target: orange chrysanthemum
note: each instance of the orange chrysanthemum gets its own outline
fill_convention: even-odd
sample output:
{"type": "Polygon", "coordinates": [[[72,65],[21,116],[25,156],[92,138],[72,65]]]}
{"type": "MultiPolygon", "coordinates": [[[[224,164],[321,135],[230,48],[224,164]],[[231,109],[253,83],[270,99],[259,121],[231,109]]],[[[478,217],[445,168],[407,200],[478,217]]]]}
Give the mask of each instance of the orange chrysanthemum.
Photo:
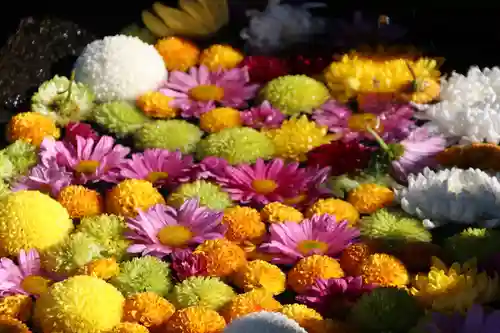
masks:
{"type": "Polygon", "coordinates": [[[369,256],[364,260],[361,266],[360,272],[365,284],[375,284],[386,287],[405,287],[409,282],[409,275],[403,263],[395,257],[384,253],[377,253],[369,256]]]}
{"type": "Polygon", "coordinates": [[[338,199],[329,198],[327,199],[321,199],[316,202],[307,210],[306,215],[309,218],[314,215],[318,215],[327,214],[334,215],[338,221],[347,220],[352,227],[358,222],[359,218],[359,213],[353,205],[349,202],[338,199]]]}
{"type": "Polygon", "coordinates": [[[166,68],[170,71],[186,71],[197,64],[199,59],[200,51],[196,45],[186,40],[176,37],[169,37],[161,39],[156,43],[155,47],[164,60],[166,68]]]}
{"type": "Polygon", "coordinates": [[[347,201],[353,205],[359,213],[364,214],[371,214],[380,209],[389,206],[393,203],[394,199],[394,192],[390,188],[376,184],[362,184],[348,193],[347,201]]]}
{"type": "Polygon", "coordinates": [[[259,212],[253,208],[247,207],[235,206],[225,210],[222,221],[227,227],[226,238],[234,242],[239,243],[246,241],[249,241],[253,243],[259,243],[266,232],[266,226],[262,221],[259,212]]]}
{"type": "Polygon", "coordinates": [[[348,275],[353,276],[359,276],[362,263],[367,257],[373,253],[372,248],[368,244],[364,243],[355,243],[348,246],[342,253],[339,261],[342,268],[348,275]]]}
{"type": "Polygon", "coordinates": [[[322,255],[315,255],[303,258],[288,272],[288,283],[293,290],[298,293],[303,293],[316,282],[317,279],[322,279],[339,278],[344,276],[344,272],[341,267],[338,261],[328,256],[322,255]]]}
{"type": "Polygon", "coordinates": [[[165,95],[160,92],[152,91],[144,94],[138,98],[136,103],[139,108],[147,115],[154,118],[170,119],[176,117],[179,111],[179,110],[171,106],[171,102],[173,101],[173,98],[165,95]]]}
{"type": "Polygon", "coordinates": [[[79,274],[87,275],[99,278],[104,280],[108,280],[118,275],[119,271],[119,265],[115,258],[104,258],[98,259],[93,260],[82,267],[79,274]]]}
{"type": "Polygon", "coordinates": [[[246,293],[238,295],[222,309],[221,313],[229,324],[234,319],[256,312],[263,311],[277,311],[283,306],[278,301],[274,299],[272,294],[262,289],[256,289],[246,293]]]}
{"type": "Polygon", "coordinates": [[[39,113],[33,112],[23,112],[12,117],[8,125],[7,134],[9,141],[12,142],[18,140],[22,140],[38,147],[41,144],[45,137],[52,137],[56,139],[60,137],[60,131],[56,125],[55,121],[52,119],[39,113]]]}
{"type": "Polygon", "coordinates": [[[317,311],[302,304],[288,304],[284,305],[280,312],[289,318],[295,321],[302,327],[310,333],[325,333],[325,330],[320,331],[319,329],[324,329],[323,318],[317,311]]]}
{"type": "Polygon", "coordinates": [[[153,186],[148,180],[127,179],[118,184],[109,191],[106,196],[106,209],[108,213],[119,215],[126,217],[135,217],[137,214],[137,210],[146,210],[156,204],[165,204],[165,201],[161,194],[153,186]]]}
{"type": "Polygon", "coordinates": [[[222,69],[228,70],[237,67],[244,59],[244,55],[239,51],[228,45],[215,44],[211,46],[203,51],[200,57],[200,64],[206,66],[211,71],[216,71],[222,69]]]}
{"type": "Polygon", "coordinates": [[[56,200],[63,205],[67,210],[71,218],[78,219],[91,216],[95,216],[103,213],[103,200],[99,192],[80,185],[69,185],[61,190],[56,200]]]}
{"type": "Polygon", "coordinates": [[[262,260],[253,260],[238,270],[232,277],[234,284],[245,291],[249,291],[261,288],[275,295],[282,293],[286,287],[286,274],[277,266],[262,260]]]}
{"type": "Polygon", "coordinates": [[[221,333],[226,325],[224,318],[215,311],[205,307],[199,306],[194,306],[178,310],[165,325],[164,333],[221,333]]]}
{"type": "Polygon", "coordinates": [[[138,323],[148,328],[157,327],[168,321],[175,312],[175,308],[172,304],[162,297],[152,292],[143,292],[128,297],[125,301],[123,315],[123,320],[125,321],[138,323]]]}
{"type": "Polygon", "coordinates": [[[304,218],[303,214],[298,210],[293,207],[283,204],[279,202],[273,202],[266,205],[261,211],[261,216],[263,220],[269,223],[274,223],[293,222],[297,222],[297,223],[301,222],[304,218]]]}
{"type": "Polygon", "coordinates": [[[0,316],[7,316],[12,317],[18,319],[23,322],[25,322],[29,320],[31,316],[33,305],[33,301],[30,296],[21,294],[16,294],[18,295],[6,296],[0,299],[0,316]]]}
{"type": "Polygon", "coordinates": [[[245,251],[235,243],[225,239],[218,239],[214,240],[208,240],[198,246],[194,253],[201,253],[205,259],[207,266],[206,268],[209,275],[219,277],[226,277],[232,274],[247,263],[245,251]]]}
{"type": "Polygon", "coordinates": [[[446,167],[457,167],[462,169],[475,168],[486,170],[500,171],[500,146],[489,143],[473,143],[469,145],[460,145],[451,147],[436,155],[436,159],[440,164],[446,167]]]}
{"type": "Polygon", "coordinates": [[[149,333],[149,330],[145,327],[139,324],[130,322],[123,322],[114,327],[110,333],[149,333]]]}
{"type": "Polygon", "coordinates": [[[0,332],[17,333],[31,333],[30,329],[22,322],[19,320],[13,317],[5,316],[0,316],[0,332]]]}

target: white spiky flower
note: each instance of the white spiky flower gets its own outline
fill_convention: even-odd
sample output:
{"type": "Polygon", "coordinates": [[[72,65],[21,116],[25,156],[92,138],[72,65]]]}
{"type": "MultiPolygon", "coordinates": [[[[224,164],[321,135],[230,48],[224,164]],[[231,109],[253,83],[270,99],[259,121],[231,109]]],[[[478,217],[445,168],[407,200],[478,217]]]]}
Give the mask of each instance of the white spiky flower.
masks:
{"type": "Polygon", "coordinates": [[[448,223],[468,224],[478,223],[486,227],[495,227],[500,225],[500,182],[497,175],[492,176],[479,169],[470,169],[466,170],[455,168],[436,171],[426,168],[423,172],[408,176],[408,186],[396,190],[396,196],[403,210],[424,220],[424,225],[430,229],[448,223]]]}
{"type": "Polygon", "coordinates": [[[223,333],[297,333],[306,333],[306,330],[301,327],[293,320],[280,313],[268,312],[263,311],[250,314],[239,318],[233,321],[224,329],[223,333]]]}
{"type": "Polygon", "coordinates": [[[442,134],[449,137],[458,137],[470,142],[486,141],[494,143],[500,142],[500,68],[496,67],[483,69],[473,66],[469,70],[466,76],[455,72],[447,79],[442,79],[440,96],[441,102],[432,105],[418,106],[420,110],[424,111],[423,118],[430,120],[433,125],[437,126],[442,134]]]}

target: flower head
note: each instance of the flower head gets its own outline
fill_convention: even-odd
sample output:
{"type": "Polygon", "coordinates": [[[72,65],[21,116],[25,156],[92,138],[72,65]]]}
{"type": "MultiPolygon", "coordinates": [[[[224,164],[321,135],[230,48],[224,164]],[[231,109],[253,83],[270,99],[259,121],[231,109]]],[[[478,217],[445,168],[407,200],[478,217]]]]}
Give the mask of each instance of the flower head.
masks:
{"type": "Polygon", "coordinates": [[[354,243],[345,248],[340,257],[339,261],[342,268],[347,274],[353,276],[357,276],[361,274],[361,266],[364,260],[373,253],[373,249],[369,245],[365,243],[354,243]]]}
{"type": "Polygon", "coordinates": [[[247,315],[251,313],[263,311],[278,311],[282,306],[273,296],[273,294],[263,289],[254,289],[254,290],[238,295],[232,299],[226,307],[222,310],[222,314],[228,324],[233,320],[247,315]]]}
{"type": "Polygon", "coordinates": [[[221,222],[222,212],[217,212],[205,207],[200,207],[198,199],[191,199],[187,201],[178,209],[163,205],[155,205],[145,211],[140,211],[137,217],[129,219],[128,226],[131,232],[127,237],[135,243],[129,247],[128,251],[132,253],[142,253],[144,256],[148,254],[161,257],[171,253],[179,249],[184,249],[190,246],[202,243],[208,239],[215,239],[222,238],[227,228],[221,222]]]}
{"type": "Polygon", "coordinates": [[[319,279],[341,278],[345,275],[338,261],[326,255],[313,255],[300,259],[297,263],[288,273],[287,278],[288,285],[297,293],[303,293],[311,287],[319,279]]]}
{"type": "Polygon", "coordinates": [[[253,56],[247,56],[240,64],[241,67],[245,66],[248,70],[251,82],[257,83],[264,84],[278,77],[282,76],[287,75],[290,71],[287,60],[277,57],[265,56],[259,55],[253,56]]]}
{"type": "Polygon", "coordinates": [[[450,147],[438,153],[435,158],[440,165],[448,168],[457,167],[463,169],[467,169],[471,168],[485,170],[490,170],[498,172],[500,171],[500,165],[498,162],[500,159],[500,145],[489,143],[474,143],[466,145],[458,145],[450,147]]]}
{"type": "Polygon", "coordinates": [[[338,199],[330,198],[325,199],[320,199],[308,208],[305,215],[309,218],[313,217],[314,215],[318,215],[327,214],[335,216],[338,221],[344,220],[348,221],[350,225],[356,225],[359,219],[359,213],[353,205],[346,201],[338,199]]]}
{"type": "Polygon", "coordinates": [[[142,95],[138,98],[136,102],[137,106],[141,109],[143,113],[150,117],[154,118],[169,119],[174,118],[178,115],[178,110],[170,105],[171,101],[172,103],[173,98],[166,96],[160,92],[156,91],[151,91],[142,95]]]}
{"type": "Polygon", "coordinates": [[[225,178],[226,174],[225,169],[229,165],[227,161],[223,158],[212,156],[208,156],[204,158],[197,164],[193,167],[194,178],[208,180],[217,180],[225,178]]]}
{"type": "Polygon", "coordinates": [[[17,140],[21,140],[39,147],[45,137],[50,137],[58,139],[60,135],[60,131],[55,122],[49,117],[36,112],[24,112],[18,114],[11,118],[8,125],[7,134],[9,142],[13,142],[17,140]]]}
{"type": "Polygon", "coordinates": [[[219,132],[224,129],[229,128],[234,128],[241,127],[242,123],[240,111],[236,109],[228,107],[217,107],[206,112],[201,115],[199,121],[200,128],[206,132],[211,133],[219,132]]]}
{"type": "Polygon", "coordinates": [[[304,218],[302,213],[298,210],[290,206],[285,205],[279,202],[271,202],[264,207],[261,211],[261,216],[263,221],[270,223],[297,222],[296,223],[301,222],[304,218]]]}
{"type": "Polygon", "coordinates": [[[362,184],[357,187],[349,192],[347,197],[347,201],[353,205],[359,213],[364,214],[369,214],[373,213],[382,208],[392,205],[394,200],[394,193],[390,188],[376,184],[370,183],[362,184]]]}
{"type": "Polygon", "coordinates": [[[203,180],[197,180],[197,181],[182,184],[175,189],[174,192],[171,192],[168,198],[168,205],[178,208],[189,199],[198,198],[201,205],[216,210],[221,211],[231,206],[232,204],[229,194],[222,190],[217,184],[203,180]]]}
{"type": "Polygon", "coordinates": [[[424,322],[420,328],[422,331],[417,330],[417,332],[440,333],[452,332],[461,333],[492,333],[497,331],[500,323],[500,311],[496,310],[489,312],[484,309],[481,305],[475,304],[468,311],[465,315],[458,313],[446,314],[438,312],[432,313],[429,321],[424,322]]]}
{"type": "Polygon", "coordinates": [[[149,182],[144,180],[130,179],[126,179],[115,186],[106,193],[106,198],[105,203],[107,212],[113,214],[131,218],[136,216],[139,210],[146,210],[157,204],[164,204],[165,200],[159,191],[149,182]]]}
{"type": "Polygon", "coordinates": [[[0,315],[0,328],[2,331],[14,333],[31,333],[31,331],[28,326],[21,321],[15,318],[8,316],[0,315]]]}
{"type": "Polygon", "coordinates": [[[362,263],[360,267],[360,274],[362,277],[365,284],[375,284],[387,287],[387,286],[402,287],[406,286],[409,282],[409,275],[403,263],[395,257],[384,253],[374,253],[376,254],[369,255],[362,263]]]}
{"type": "Polygon", "coordinates": [[[225,237],[233,242],[240,243],[246,242],[259,243],[266,234],[266,227],[258,211],[249,207],[236,206],[228,208],[224,211],[224,215],[221,222],[227,227],[227,231],[225,237]]]}
{"type": "Polygon", "coordinates": [[[172,261],[172,268],[175,272],[177,277],[181,281],[189,277],[196,276],[208,276],[207,267],[207,262],[205,257],[200,253],[194,253],[190,251],[176,251],[171,255],[172,261]]]}
{"type": "Polygon", "coordinates": [[[191,67],[196,65],[199,59],[200,51],[197,46],[189,41],[173,36],[175,37],[169,37],[158,40],[155,46],[156,50],[160,53],[164,60],[166,68],[170,71],[180,71],[185,72],[191,67]]]}
{"type": "Polygon", "coordinates": [[[275,295],[281,294],[286,288],[286,274],[277,266],[262,260],[254,260],[249,262],[244,266],[238,270],[236,272],[232,277],[234,284],[245,291],[250,291],[256,289],[263,289],[275,295]]]}
{"type": "Polygon", "coordinates": [[[190,179],[190,173],[193,162],[192,156],[184,156],[180,151],[171,152],[167,150],[159,149],[147,149],[143,152],[133,154],[130,159],[126,161],[120,170],[120,175],[124,178],[140,179],[147,180],[157,186],[166,185],[172,187],[179,183],[185,182],[190,179]]]}
{"type": "Polygon", "coordinates": [[[148,328],[157,328],[168,320],[175,313],[175,307],[168,301],[164,298],[153,292],[139,292],[141,293],[134,294],[126,298],[123,308],[123,321],[128,322],[132,322],[140,324],[148,328]]]}
{"type": "Polygon", "coordinates": [[[257,129],[266,128],[278,128],[282,123],[285,119],[285,115],[281,111],[274,107],[267,101],[263,101],[260,106],[253,107],[241,113],[241,118],[244,125],[257,129]]]}
{"type": "Polygon", "coordinates": [[[172,333],[189,333],[193,332],[206,333],[217,333],[222,332],[226,324],[223,317],[214,310],[201,306],[194,306],[186,308],[177,311],[164,326],[165,332],[172,333]]]}
{"type": "Polygon", "coordinates": [[[71,122],[66,125],[65,130],[65,134],[63,140],[70,143],[71,145],[76,146],[77,142],[76,138],[79,136],[85,138],[85,139],[90,138],[96,141],[98,140],[99,136],[93,129],[89,124],[81,122],[71,122]]]}
{"type": "Polygon", "coordinates": [[[232,69],[238,66],[244,58],[243,54],[229,45],[215,44],[209,47],[202,52],[200,56],[200,64],[206,66],[209,70],[213,72],[222,69],[227,70],[232,69]]]}
{"type": "Polygon", "coordinates": [[[246,256],[244,250],[236,244],[226,239],[222,238],[220,239],[208,240],[198,246],[194,253],[196,254],[200,254],[206,259],[208,275],[222,278],[231,275],[247,263],[246,256]]]}
{"type": "Polygon", "coordinates": [[[71,218],[78,219],[90,216],[95,216],[101,214],[103,211],[103,200],[99,192],[80,185],[69,185],[62,189],[57,196],[57,201],[62,204],[62,206],[66,208],[71,218]]]}
{"type": "Polygon", "coordinates": [[[334,256],[338,254],[356,238],[359,236],[359,230],[349,227],[348,221],[337,221],[334,216],[326,214],[322,215],[316,215],[299,223],[293,222],[277,223],[270,225],[270,231],[271,235],[269,241],[261,246],[262,248],[271,253],[275,254],[273,262],[288,264],[293,264],[298,260],[305,257],[317,254],[334,256]]]}
{"type": "Polygon", "coordinates": [[[202,114],[214,108],[218,104],[223,106],[237,108],[246,106],[246,101],[253,97],[258,87],[257,85],[248,85],[249,80],[248,73],[245,68],[236,68],[229,70],[219,70],[215,72],[210,72],[206,66],[202,65],[199,67],[192,67],[188,73],[177,71],[171,73],[169,79],[164,88],[159,90],[164,94],[174,98],[171,105],[182,110],[181,115],[186,118],[193,117],[198,117],[202,114]]]}
{"type": "Polygon", "coordinates": [[[32,314],[33,306],[34,302],[32,298],[28,295],[22,294],[14,294],[16,295],[4,296],[0,300],[0,316],[6,316],[18,319],[23,322],[27,322],[31,318],[32,314]]]}

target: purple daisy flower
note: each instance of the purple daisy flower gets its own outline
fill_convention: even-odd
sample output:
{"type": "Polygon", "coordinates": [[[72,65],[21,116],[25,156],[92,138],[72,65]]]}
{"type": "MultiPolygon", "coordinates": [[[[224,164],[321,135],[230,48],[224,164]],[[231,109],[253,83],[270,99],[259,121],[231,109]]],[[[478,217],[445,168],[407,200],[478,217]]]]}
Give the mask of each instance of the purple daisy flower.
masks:
{"type": "Polygon", "coordinates": [[[230,165],[225,159],[213,156],[210,156],[205,158],[193,168],[194,177],[195,179],[220,180],[227,180],[226,173],[226,167],[230,165]]]}
{"type": "Polygon", "coordinates": [[[500,332],[500,310],[495,310],[487,313],[481,305],[473,305],[468,311],[465,316],[461,314],[457,313],[451,315],[447,315],[442,313],[432,313],[430,322],[425,323],[422,332],[431,333],[496,333],[500,332]]]}
{"type": "Polygon", "coordinates": [[[273,108],[271,104],[267,101],[263,101],[261,105],[256,107],[251,108],[248,110],[241,112],[241,118],[244,125],[258,129],[265,128],[269,129],[278,127],[282,124],[286,117],[279,109],[273,108]]]}
{"type": "Polygon", "coordinates": [[[196,276],[208,276],[207,267],[207,263],[205,258],[202,254],[198,253],[194,253],[188,249],[184,251],[178,251],[172,254],[172,268],[176,273],[176,275],[179,280],[183,280],[189,277],[196,276]]]}

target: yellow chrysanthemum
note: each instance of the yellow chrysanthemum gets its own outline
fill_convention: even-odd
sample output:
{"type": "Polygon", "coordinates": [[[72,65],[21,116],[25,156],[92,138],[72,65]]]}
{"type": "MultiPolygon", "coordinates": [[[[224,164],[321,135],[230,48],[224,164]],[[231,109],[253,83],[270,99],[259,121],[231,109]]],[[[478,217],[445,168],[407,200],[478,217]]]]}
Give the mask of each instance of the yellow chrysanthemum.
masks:
{"type": "Polygon", "coordinates": [[[314,122],[308,120],[307,116],[304,115],[298,118],[293,118],[284,121],[284,122],[280,128],[270,130],[266,132],[267,136],[271,139],[275,146],[275,156],[284,159],[298,161],[306,161],[306,154],[313,149],[324,144],[327,144],[334,139],[334,135],[329,135],[326,127],[320,126],[314,122]]]}
{"type": "Polygon", "coordinates": [[[148,328],[158,327],[169,320],[175,312],[175,307],[167,300],[153,292],[143,292],[128,297],[125,301],[123,313],[123,321],[138,323],[148,328]]]}
{"type": "Polygon", "coordinates": [[[263,260],[253,260],[248,263],[237,271],[232,277],[234,284],[245,291],[249,291],[261,288],[275,295],[281,294],[286,288],[286,276],[280,268],[263,260]]]}
{"type": "Polygon", "coordinates": [[[58,195],[57,200],[60,204],[66,208],[71,218],[76,219],[81,219],[81,218],[99,215],[103,213],[103,200],[99,192],[80,185],[69,185],[61,190],[58,195]]]}
{"type": "Polygon", "coordinates": [[[56,139],[60,137],[60,131],[56,125],[55,121],[52,119],[39,113],[33,112],[23,112],[12,117],[8,125],[7,133],[9,141],[13,142],[17,140],[21,140],[39,147],[45,137],[52,137],[56,139]]]}
{"type": "Polygon", "coordinates": [[[309,333],[326,333],[323,331],[319,331],[318,328],[322,328],[320,324],[323,320],[323,317],[317,311],[302,304],[288,304],[283,306],[280,310],[280,312],[289,318],[295,321],[309,333]]]}
{"type": "Polygon", "coordinates": [[[205,307],[199,306],[193,306],[177,311],[165,325],[163,332],[168,333],[221,333],[226,325],[224,318],[215,311],[205,307]]]}
{"type": "Polygon", "coordinates": [[[409,282],[409,275],[403,263],[395,257],[384,253],[377,253],[369,256],[363,261],[360,270],[364,283],[369,284],[376,284],[385,287],[405,287],[409,282]]]}
{"type": "Polygon", "coordinates": [[[200,64],[205,66],[211,71],[216,71],[220,69],[228,70],[236,67],[242,62],[244,58],[243,54],[239,51],[228,45],[215,44],[211,46],[203,51],[200,57],[200,64]]]}
{"type": "Polygon", "coordinates": [[[200,116],[200,128],[206,132],[211,133],[215,133],[227,128],[231,128],[240,127],[242,124],[242,122],[239,111],[233,108],[227,107],[219,107],[204,113],[200,116]]]}
{"type": "Polygon", "coordinates": [[[478,168],[483,170],[500,171],[500,145],[489,143],[473,143],[469,145],[461,145],[453,146],[436,155],[436,160],[443,166],[447,168],[456,167],[463,169],[474,168],[478,168]]]}
{"type": "Polygon", "coordinates": [[[254,289],[254,290],[238,295],[229,303],[224,308],[221,312],[228,324],[235,319],[255,312],[266,311],[277,311],[283,306],[278,301],[274,299],[272,294],[263,289],[254,289]]]}
{"type": "Polygon", "coordinates": [[[81,268],[80,273],[82,275],[87,275],[99,278],[104,280],[108,280],[118,275],[119,271],[119,265],[115,259],[116,258],[105,258],[93,260],[81,268]]]}
{"type": "Polygon", "coordinates": [[[354,243],[345,248],[342,253],[339,260],[341,267],[347,275],[354,276],[359,276],[361,273],[361,266],[364,260],[370,256],[373,252],[371,248],[368,244],[364,243],[354,243]]]}
{"type": "Polygon", "coordinates": [[[266,226],[262,221],[259,212],[253,208],[247,207],[236,206],[227,209],[224,211],[224,215],[222,221],[228,228],[225,237],[231,241],[238,243],[249,241],[255,243],[259,243],[266,232],[266,226]]]}
{"type": "Polygon", "coordinates": [[[21,294],[16,294],[18,295],[6,296],[0,299],[0,316],[7,316],[15,318],[23,322],[25,322],[29,320],[31,316],[33,304],[33,300],[30,296],[21,294]]]}
{"type": "Polygon", "coordinates": [[[341,278],[345,275],[338,261],[328,256],[322,255],[314,255],[303,258],[288,272],[288,284],[296,293],[303,293],[319,279],[341,278]]]}
{"type": "Polygon", "coordinates": [[[320,199],[313,204],[313,205],[309,207],[306,213],[306,217],[310,218],[314,215],[318,215],[327,214],[334,215],[338,221],[347,220],[351,226],[355,226],[359,219],[359,213],[355,207],[350,203],[339,199],[329,198],[327,199],[320,199]]]}
{"type": "Polygon", "coordinates": [[[160,92],[155,91],[151,91],[144,94],[139,97],[136,102],[137,106],[148,116],[155,118],[170,119],[176,117],[179,111],[177,108],[171,106],[171,102],[173,101],[173,98],[165,95],[160,92]]]}
{"type": "Polygon", "coordinates": [[[149,330],[145,327],[139,324],[130,322],[124,322],[119,324],[112,329],[110,333],[149,333],[149,330]]]}
{"type": "Polygon", "coordinates": [[[438,258],[433,257],[431,269],[428,274],[418,274],[415,278],[412,285],[411,293],[427,306],[438,312],[452,312],[456,311],[465,312],[474,304],[478,304],[487,303],[495,299],[498,294],[498,286],[499,282],[498,275],[492,278],[488,276],[486,272],[478,273],[476,261],[472,260],[462,265],[455,263],[449,268],[438,258]]]}
{"type": "Polygon", "coordinates": [[[176,37],[167,37],[157,41],[155,47],[158,52],[163,57],[166,68],[170,71],[186,71],[197,64],[199,59],[200,51],[197,46],[189,41],[176,37]]]}
{"type": "Polygon", "coordinates": [[[135,217],[138,210],[146,210],[156,204],[165,204],[165,201],[161,194],[153,186],[148,180],[127,179],[118,184],[109,191],[106,196],[106,209],[108,213],[119,215],[126,217],[135,217]]]}
{"type": "Polygon", "coordinates": [[[226,277],[232,274],[247,263],[246,255],[242,248],[233,242],[226,239],[217,239],[215,240],[208,240],[198,246],[194,253],[201,253],[206,260],[207,266],[207,271],[210,276],[222,277],[226,277]]]}
{"type": "Polygon", "coordinates": [[[261,211],[261,216],[263,221],[270,223],[294,222],[300,223],[304,218],[303,214],[298,210],[293,207],[283,204],[279,202],[273,202],[266,205],[261,211]]]}
{"type": "Polygon", "coordinates": [[[389,206],[393,203],[394,199],[394,192],[387,187],[381,185],[368,183],[366,184],[362,184],[353,190],[349,192],[347,197],[347,201],[353,205],[359,213],[364,214],[371,214],[380,209],[389,206]]]}
{"type": "Polygon", "coordinates": [[[7,316],[0,316],[0,332],[15,333],[31,333],[30,329],[21,321],[13,317],[7,316]]]}

